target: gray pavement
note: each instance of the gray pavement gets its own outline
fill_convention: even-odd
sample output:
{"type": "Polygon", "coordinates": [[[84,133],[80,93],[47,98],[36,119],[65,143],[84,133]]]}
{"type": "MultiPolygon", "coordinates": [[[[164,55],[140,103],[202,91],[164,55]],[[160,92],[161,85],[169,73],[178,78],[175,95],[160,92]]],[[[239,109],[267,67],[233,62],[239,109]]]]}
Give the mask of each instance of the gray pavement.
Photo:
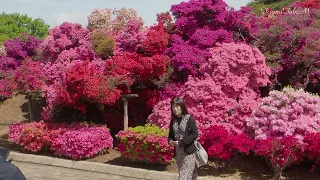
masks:
{"type": "Polygon", "coordinates": [[[66,168],[36,164],[21,162],[12,162],[18,167],[19,167],[28,180],[143,180],[137,178],[127,177],[115,175],[106,174],[94,172],[66,168]]]}

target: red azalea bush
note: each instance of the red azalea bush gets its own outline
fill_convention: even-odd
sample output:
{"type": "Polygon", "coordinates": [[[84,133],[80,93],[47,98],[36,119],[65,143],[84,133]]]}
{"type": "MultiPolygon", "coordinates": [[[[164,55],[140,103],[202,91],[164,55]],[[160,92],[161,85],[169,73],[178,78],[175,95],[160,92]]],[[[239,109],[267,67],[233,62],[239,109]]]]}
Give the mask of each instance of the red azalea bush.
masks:
{"type": "Polygon", "coordinates": [[[168,144],[167,139],[168,134],[168,130],[163,130],[159,127],[152,125],[147,125],[143,126],[138,126],[134,128],[130,128],[126,131],[121,131],[115,136],[120,140],[120,144],[118,145],[118,149],[124,157],[128,158],[134,161],[142,161],[151,163],[155,163],[166,164],[170,163],[173,157],[173,147],[168,144]]]}
{"type": "Polygon", "coordinates": [[[234,135],[228,132],[223,126],[217,125],[213,125],[202,131],[202,134],[199,141],[207,152],[209,157],[212,158],[218,157],[218,158],[226,160],[230,159],[236,153],[242,153],[248,155],[253,148],[254,146],[254,142],[250,140],[248,136],[246,134],[234,135]]]}
{"type": "Polygon", "coordinates": [[[300,163],[303,159],[303,144],[299,143],[297,139],[292,136],[285,136],[287,137],[277,138],[269,138],[262,140],[255,140],[255,146],[254,150],[255,154],[259,155],[265,158],[268,163],[270,163],[271,167],[275,172],[275,176],[279,176],[283,170],[287,167],[291,166],[291,165],[300,163]]]}
{"type": "Polygon", "coordinates": [[[50,149],[55,152],[55,155],[69,157],[76,160],[80,159],[89,158],[97,154],[102,151],[113,147],[113,139],[110,134],[109,129],[104,126],[102,127],[90,127],[87,125],[83,125],[75,124],[64,133],[55,138],[52,144],[50,149]]]}
{"type": "MultiPolygon", "coordinates": [[[[319,165],[320,161],[320,133],[309,133],[304,137],[303,141],[304,143],[304,151],[309,160],[310,160],[314,161],[316,165],[319,165]]],[[[315,170],[316,166],[314,165],[311,170],[312,173],[315,170]]]]}

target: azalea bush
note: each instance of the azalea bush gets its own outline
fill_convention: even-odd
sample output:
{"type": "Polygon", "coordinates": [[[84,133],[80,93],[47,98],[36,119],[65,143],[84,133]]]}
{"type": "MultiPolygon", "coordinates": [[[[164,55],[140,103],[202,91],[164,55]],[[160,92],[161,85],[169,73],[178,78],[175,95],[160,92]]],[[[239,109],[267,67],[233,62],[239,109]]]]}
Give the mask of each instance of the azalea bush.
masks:
{"type": "Polygon", "coordinates": [[[311,171],[312,173],[316,169],[316,165],[319,165],[320,161],[320,133],[316,132],[318,133],[309,133],[305,136],[303,140],[304,146],[304,150],[305,154],[309,160],[313,161],[315,164],[312,166],[311,171]]]}
{"type": "MultiPolygon", "coordinates": [[[[196,76],[198,75],[198,69],[200,64],[211,56],[208,50],[218,42],[223,43],[228,43],[236,41],[246,41],[250,42],[249,29],[250,31],[250,23],[245,23],[244,18],[249,15],[250,9],[243,7],[239,10],[229,9],[226,3],[222,0],[204,0],[200,1],[196,0],[191,0],[189,1],[180,3],[171,7],[172,14],[176,20],[174,24],[175,30],[171,37],[172,41],[168,52],[177,71],[182,72],[188,75],[190,74],[196,76]]],[[[187,76],[181,76],[185,78],[187,76]]]]}
{"type": "Polygon", "coordinates": [[[29,35],[26,33],[22,33],[19,37],[12,39],[7,40],[4,45],[5,45],[5,48],[7,57],[10,57],[20,61],[28,57],[30,58],[37,59],[37,50],[40,46],[40,45],[43,41],[43,40],[31,35],[29,35]]]}
{"type": "Polygon", "coordinates": [[[100,9],[94,9],[90,14],[88,17],[88,26],[87,28],[91,31],[95,30],[100,29],[104,30],[108,32],[115,33],[115,34],[122,30],[127,24],[130,19],[138,18],[138,14],[135,10],[130,8],[131,9],[122,8],[118,10],[114,10],[106,8],[104,9],[98,10],[100,9]]]}
{"type": "Polygon", "coordinates": [[[75,60],[83,60],[90,59],[90,60],[94,59],[95,54],[90,43],[89,36],[89,31],[81,26],[81,24],[64,22],[60,25],[55,27],[50,30],[48,35],[40,46],[39,49],[39,55],[41,60],[45,62],[69,62],[75,60]]]}
{"type": "Polygon", "coordinates": [[[41,97],[44,95],[42,94],[45,90],[46,84],[46,76],[43,72],[43,70],[44,64],[38,61],[33,61],[32,59],[28,58],[24,60],[21,64],[16,70],[14,74],[14,78],[17,85],[17,90],[19,93],[34,97],[41,97]]]}
{"type": "Polygon", "coordinates": [[[68,157],[76,160],[91,157],[95,155],[108,149],[113,147],[113,140],[109,132],[109,129],[104,126],[99,127],[97,126],[90,126],[87,124],[73,123],[70,125],[63,123],[57,123],[40,121],[40,122],[25,123],[11,124],[9,127],[9,140],[18,145],[24,149],[31,152],[38,152],[42,150],[49,150],[54,151],[55,155],[68,157]]]}
{"type": "Polygon", "coordinates": [[[120,144],[118,145],[118,149],[124,157],[134,161],[141,161],[150,163],[154,163],[167,164],[171,162],[173,157],[173,147],[168,144],[167,139],[168,134],[168,130],[164,130],[154,125],[148,125],[143,126],[138,126],[134,128],[130,128],[126,131],[121,131],[115,136],[120,140],[120,144]]]}
{"type": "Polygon", "coordinates": [[[207,152],[209,157],[212,158],[219,158],[224,160],[228,160],[238,153],[240,153],[248,155],[253,148],[255,143],[251,140],[249,138],[246,134],[234,135],[228,132],[223,126],[217,125],[212,125],[203,131],[199,141],[204,148],[207,152]]]}
{"type": "MultiPolygon", "coordinates": [[[[290,85],[296,88],[304,88],[311,92],[318,92],[319,86],[319,54],[318,56],[320,42],[319,19],[320,21],[319,9],[310,9],[309,14],[302,9],[303,13],[291,15],[290,13],[282,14],[272,18],[267,18],[261,17],[258,21],[262,22],[267,21],[268,26],[260,26],[256,32],[250,32],[257,39],[253,41],[254,45],[258,47],[265,56],[267,64],[272,68],[272,73],[271,80],[273,89],[279,89],[285,86],[290,85]]],[[[291,10],[294,8],[301,10],[301,5],[295,5],[291,10]]],[[[306,0],[303,4],[307,2],[306,0]]]]}
{"type": "Polygon", "coordinates": [[[66,125],[64,124],[50,123],[46,123],[43,121],[39,121],[41,122],[24,123],[12,124],[9,127],[9,140],[16,144],[20,146],[24,149],[28,151],[35,152],[41,151],[41,150],[50,148],[51,145],[54,140],[59,134],[63,134],[66,130],[66,125]]]}
{"type": "MultiPolygon", "coordinates": [[[[266,66],[264,56],[258,49],[245,44],[231,43],[218,44],[217,42],[216,47],[210,48],[211,57],[207,60],[201,63],[199,70],[200,73],[205,74],[201,77],[195,77],[189,76],[187,80],[177,95],[184,97],[185,102],[189,111],[194,117],[198,125],[200,133],[204,129],[212,125],[219,124],[224,126],[231,132],[237,134],[241,134],[245,129],[246,120],[257,106],[260,99],[260,94],[259,87],[265,86],[269,83],[268,76],[271,70],[266,66]]],[[[149,122],[162,127],[167,127],[170,120],[170,108],[168,100],[159,101],[159,106],[156,105],[152,115],[149,116],[149,122]]]]}
{"type": "Polygon", "coordinates": [[[298,141],[298,139],[297,139],[292,136],[285,136],[287,137],[277,138],[269,138],[261,140],[256,140],[254,150],[255,154],[264,157],[268,164],[270,164],[270,167],[275,171],[274,178],[278,178],[280,177],[283,170],[288,167],[292,166],[294,164],[299,164],[303,159],[303,144],[298,141]]]}
{"type": "Polygon", "coordinates": [[[279,138],[287,136],[295,136],[301,143],[305,134],[312,132],[318,132],[320,128],[320,97],[306,92],[302,89],[296,90],[290,87],[286,87],[281,91],[271,91],[268,97],[263,98],[260,105],[253,113],[251,117],[247,119],[247,129],[249,134],[256,139],[279,138]]]}
{"type": "Polygon", "coordinates": [[[55,152],[55,155],[68,157],[75,160],[82,159],[86,159],[92,157],[113,147],[113,139],[110,134],[109,130],[106,126],[96,127],[90,127],[84,124],[84,125],[75,124],[68,128],[66,132],[56,137],[51,145],[50,149],[55,152]]]}
{"type": "Polygon", "coordinates": [[[18,64],[18,63],[16,59],[9,57],[0,55],[0,97],[3,99],[8,98],[12,96],[16,93],[17,87],[16,80],[15,82],[14,75],[16,68],[17,70],[18,64]]]}

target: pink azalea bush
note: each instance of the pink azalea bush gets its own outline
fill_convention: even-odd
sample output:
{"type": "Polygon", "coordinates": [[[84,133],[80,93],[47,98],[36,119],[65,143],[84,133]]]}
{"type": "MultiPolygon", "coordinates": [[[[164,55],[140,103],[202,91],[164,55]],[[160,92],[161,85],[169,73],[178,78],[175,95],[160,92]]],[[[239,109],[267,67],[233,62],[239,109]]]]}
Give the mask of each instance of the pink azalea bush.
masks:
{"type": "Polygon", "coordinates": [[[153,108],[153,112],[148,117],[148,123],[153,124],[165,129],[168,129],[170,123],[171,117],[171,112],[170,105],[171,100],[170,98],[166,98],[168,99],[158,102],[153,108]]]}
{"type": "Polygon", "coordinates": [[[38,61],[34,61],[29,58],[23,60],[21,64],[16,70],[14,74],[14,78],[16,82],[17,86],[17,90],[18,92],[29,96],[38,97],[42,97],[42,94],[45,89],[46,85],[46,77],[43,71],[44,64],[38,61]]]}
{"type": "Polygon", "coordinates": [[[53,142],[50,149],[55,152],[55,155],[69,157],[75,160],[89,158],[103,151],[113,147],[113,140],[110,134],[109,129],[104,126],[102,127],[90,127],[87,125],[75,125],[70,128],[64,133],[58,136],[53,142]]]}
{"type": "Polygon", "coordinates": [[[293,136],[302,142],[303,138],[307,133],[314,132],[318,132],[320,129],[320,97],[315,95],[310,94],[301,89],[299,91],[289,87],[285,87],[282,91],[271,91],[268,97],[263,98],[258,108],[253,112],[252,117],[247,119],[247,126],[248,132],[256,139],[276,138],[288,136],[293,136]]]}
{"type": "Polygon", "coordinates": [[[94,57],[94,52],[90,43],[89,38],[89,31],[81,26],[81,24],[71,23],[66,22],[62,24],[53,28],[49,31],[49,35],[45,38],[44,42],[40,46],[40,58],[45,62],[60,62],[78,60],[84,60],[88,59],[92,60],[94,57]]]}
{"type": "Polygon", "coordinates": [[[33,152],[37,152],[49,147],[57,136],[60,134],[64,133],[66,131],[65,124],[50,123],[46,123],[43,121],[39,121],[41,122],[24,123],[12,124],[9,127],[9,140],[16,144],[20,146],[24,149],[33,152]]]}
{"type": "MultiPolygon", "coordinates": [[[[188,110],[194,117],[198,124],[200,132],[204,129],[214,124],[219,124],[225,126],[231,133],[241,134],[245,129],[246,120],[257,106],[260,99],[259,87],[266,86],[269,82],[268,77],[270,70],[265,63],[263,54],[257,49],[245,44],[227,43],[222,44],[216,44],[217,47],[210,49],[211,53],[211,57],[200,65],[199,72],[203,73],[204,77],[193,77],[189,76],[187,82],[185,82],[184,87],[178,95],[184,97],[188,110]]],[[[170,112],[170,107],[165,107],[166,102],[161,102],[160,108],[154,109],[153,114],[149,116],[149,121],[162,127],[168,127],[164,122],[170,123],[170,119],[164,119],[168,115],[163,115],[159,116],[159,114],[164,114],[170,112]]]]}
{"type": "Polygon", "coordinates": [[[13,124],[9,126],[9,140],[18,145],[24,149],[31,152],[36,152],[40,151],[44,149],[49,149],[55,152],[56,155],[69,157],[76,160],[78,159],[87,158],[91,157],[102,151],[113,147],[113,140],[109,132],[108,128],[104,127],[90,127],[89,125],[85,124],[74,123],[70,125],[63,123],[51,123],[40,121],[41,122],[23,123],[13,124]]]}
{"type": "Polygon", "coordinates": [[[129,8],[131,9],[122,8],[118,10],[113,10],[106,8],[101,10],[97,9],[94,9],[90,14],[87,19],[88,19],[88,27],[87,27],[90,31],[100,29],[107,30],[105,31],[116,33],[122,30],[127,24],[130,19],[133,19],[138,17],[137,12],[133,9],[129,8]]]}
{"type": "Polygon", "coordinates": [[[134,161],[141,161],[151,163],[169,164],[172,160],[173,154],[173,147],[168,145],[167,138],[168,134],[168,130],[164,130],[154,125],[148,125],[148,124],[144,126],[138,126],[134,128],[130,128],[126,131],[121,131],[115,136],[120,140],[120,144],[118,145],[118,149],[124,157],[128,158],[134,161]]]}
{"type": "Polygon", "coordinates": [[[250,140],[248,136],[246,134],[234,135],[229,133],[223,126],[219,125],[212,125],[203,131],[199,141],[204,148],[207,152],[209,157],[214,158],[218,157],[219,158],[224,160],[228,160],[237,153],[242,153],[248,155],[253,148],[254,146],[254,142],[250,140]]]}

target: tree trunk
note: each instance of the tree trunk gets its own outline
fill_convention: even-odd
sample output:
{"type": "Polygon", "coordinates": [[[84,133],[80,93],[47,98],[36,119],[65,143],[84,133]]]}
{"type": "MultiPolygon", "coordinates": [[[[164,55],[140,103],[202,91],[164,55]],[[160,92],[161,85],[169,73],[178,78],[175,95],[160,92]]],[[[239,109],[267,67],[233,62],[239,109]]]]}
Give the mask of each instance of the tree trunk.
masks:
{"type": "Polygon", "coordinates": [[[126,98],[124,101],[124,130],[127,130],[128,128],[128,101],[126,98]]]}
{"type": "Polygon", "coordinates": [[[31,98],[29,96],[28,100],[29,112],[30,118],[29,116],[31,122],[32,121],[35,119],[33,117],[32,104],[31,98]]]}

